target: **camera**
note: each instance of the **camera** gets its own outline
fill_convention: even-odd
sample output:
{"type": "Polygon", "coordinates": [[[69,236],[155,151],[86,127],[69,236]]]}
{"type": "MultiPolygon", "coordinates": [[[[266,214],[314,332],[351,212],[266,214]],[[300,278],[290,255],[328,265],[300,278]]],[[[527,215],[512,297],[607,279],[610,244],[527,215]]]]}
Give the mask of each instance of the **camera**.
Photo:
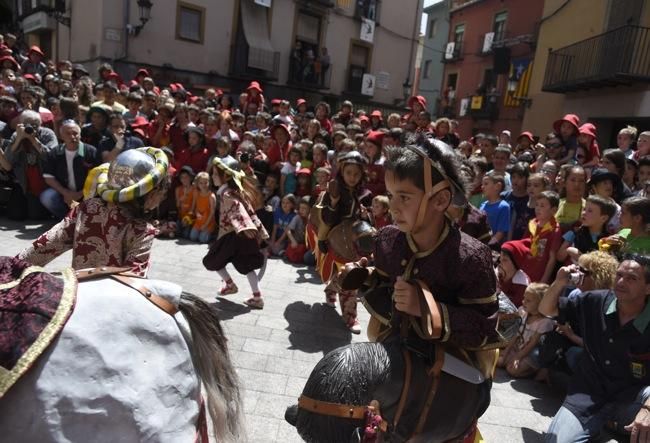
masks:
{"type": "Polygon", "coordinates": [[[570,283],[576,286],[580,286],[583,283],[584,279],[584,274],[581,272],[577,271],[571,273],[569,279],[570,283]]]}
{"type": "Polygon", "coordinates": [[[25,124],[24,127],[24,132],[29,135],[30,135],[34,134],[35,130],[33,126],[30,124],[25,124]]]}
{"type": "Polygon", "coordinates": [[[250,160],[250,154],[248,153],[241,153],[240,156],[240,162],[244,163],[248,163],[250,160]]]}

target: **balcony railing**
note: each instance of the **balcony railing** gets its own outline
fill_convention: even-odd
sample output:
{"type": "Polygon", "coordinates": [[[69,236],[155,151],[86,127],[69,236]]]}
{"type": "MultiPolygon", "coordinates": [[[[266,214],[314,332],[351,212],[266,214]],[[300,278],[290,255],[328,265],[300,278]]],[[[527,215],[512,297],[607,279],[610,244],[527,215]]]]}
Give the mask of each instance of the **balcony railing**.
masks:
{"type": "Polygon", "coordinates": [[[499,114],[498,100],[499,96],[497,93],[488,94],[479,96],[472,96],[470,99],[470,104],[467,114],[476,120],[491,120],[493,121],[497,119],[499,114]]]}
{"type": "Polygon", "coordinates": [[[330,89],[331,74],[334,67],[330,64],[326,66],[316,61],[299,61],[291,57],[289,65],[288,83],[306,88],[321,89],[330,89]]]}
{"type": "Polygon", "coordinates": [[[563,48],[550,52],[546,68],[543,91],[564,93],[578,90],[621,85],[630,85],[635,82],[650,82],[650,28],[635,26],[624,26],[600,35],[584,40],[563,48]]]}

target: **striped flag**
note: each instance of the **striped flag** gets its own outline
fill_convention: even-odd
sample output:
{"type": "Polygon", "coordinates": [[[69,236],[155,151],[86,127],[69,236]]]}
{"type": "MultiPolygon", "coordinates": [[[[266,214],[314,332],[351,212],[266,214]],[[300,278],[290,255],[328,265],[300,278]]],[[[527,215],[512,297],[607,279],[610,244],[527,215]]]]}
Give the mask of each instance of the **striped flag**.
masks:
{"type": "Polygon", "coordinates": [[[511,61],[508,79],[508,83],[510,84],[514,82],[516,85],[513,91],[508,88],[504,97],[504,105],[508,107],[518,107],[522,102],[514,97],[527,97],[532,72],[533,64],[532,59],[528,58],[522,58],[520,59],[514,59],[511,61]]]}

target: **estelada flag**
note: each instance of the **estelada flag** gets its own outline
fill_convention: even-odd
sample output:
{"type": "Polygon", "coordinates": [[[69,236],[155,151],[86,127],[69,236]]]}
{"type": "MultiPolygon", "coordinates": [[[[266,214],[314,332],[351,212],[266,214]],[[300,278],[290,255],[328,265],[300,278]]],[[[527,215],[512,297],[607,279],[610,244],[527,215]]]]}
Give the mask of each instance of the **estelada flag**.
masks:
{"type": "Polygon", "coordinates": [[[504,105],[510,107],[518,107],[521,103],[520,98],[527,97],[530,81],[532,75],[533,63],[531,58],[521,58],[519,59],[514,59],[511,61],[508,79],[508,82],[516,82],[516,86],[514,90],[507,90],[504,99],[504,105]]]}

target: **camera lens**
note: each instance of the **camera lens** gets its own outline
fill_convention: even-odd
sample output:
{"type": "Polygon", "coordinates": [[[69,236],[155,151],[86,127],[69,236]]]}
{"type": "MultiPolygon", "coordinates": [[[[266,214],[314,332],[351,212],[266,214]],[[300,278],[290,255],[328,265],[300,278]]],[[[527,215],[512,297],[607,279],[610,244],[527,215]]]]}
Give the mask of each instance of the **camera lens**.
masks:
{"type": "Polygon", "coordinates": [[[25,125],[24,132],[29,135],[33,134],[34,132],[34,128],[30,125],[25,125]]]}

